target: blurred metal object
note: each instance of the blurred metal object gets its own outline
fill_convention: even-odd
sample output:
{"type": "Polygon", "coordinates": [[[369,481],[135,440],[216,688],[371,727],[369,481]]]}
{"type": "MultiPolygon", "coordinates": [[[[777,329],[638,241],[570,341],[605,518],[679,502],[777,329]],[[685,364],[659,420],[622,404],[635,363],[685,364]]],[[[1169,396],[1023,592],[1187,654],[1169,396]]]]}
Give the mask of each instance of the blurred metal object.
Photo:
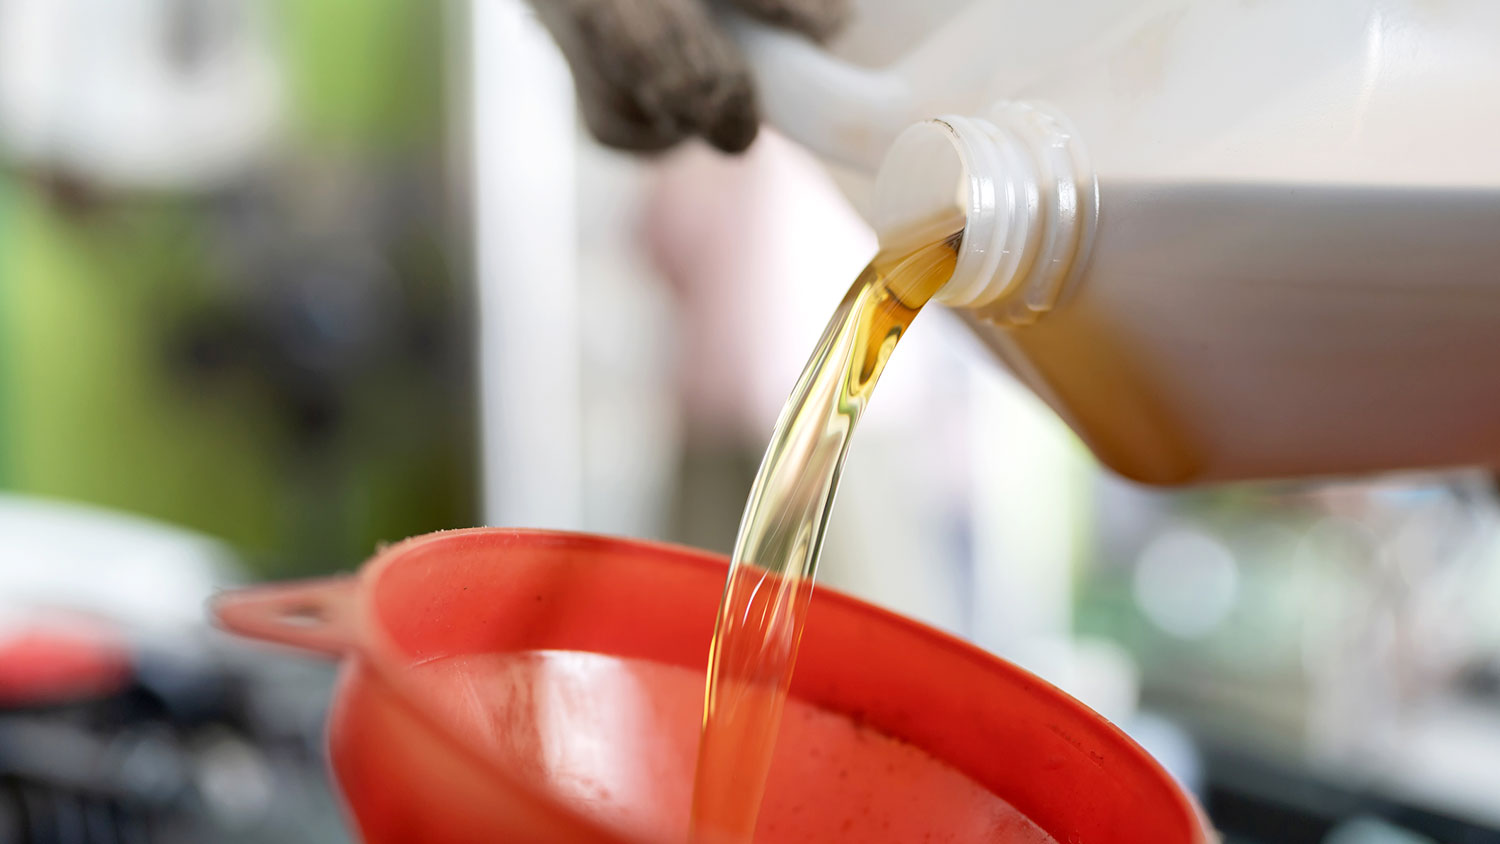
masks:
{"type": "MultiPolygon", "coordinates": [[[[289,688],[308,701],[325,702],[331,677],[326,669],[304,670],[300,676],[236,652],[223,651],[188,668],[194,683],[163,686],[143,674],[118,692],[22,710],[0,709],[0,840],[10,844],[106,844],[110,842],[266,842],[323,844],[344,839],[335,803],[324,779],[320,732],[314,721],[295,718],[299,712],[272,705],[262,688],[276,683],[284,700],[289,688]]],[[[142,653],[143,660],[180,662],[181,655],[142,653]]]]}
{"type": "Polygon", "coordinates": [[[268,4],[251,0],[0,0],[0,154],[14,164],[109,189],[204,190],[238,179],[265,154],[276,135],[283,108],[282,78],[267,18],[268,4]]]}
{"type": "Polygon", "coordinates": [[[6,580],[0,602],[0,677],[8,694],[0,695],[0,842],[19,844],[191,844],[196,842],[322,844],[343,839],[338,812],[323,775],[321,722],[332,674],[321,665],[291,663],[237,646],[204,625],[203,605],[217,587],[238,581],[232,558],[220,544],[186,531],[92,508],[0,496],[0,573],[6,580]],[[40,642],[27,631],[51,631],[49,665],[36,662],[35,648],[3,647],[4,641],[40,642]]]}

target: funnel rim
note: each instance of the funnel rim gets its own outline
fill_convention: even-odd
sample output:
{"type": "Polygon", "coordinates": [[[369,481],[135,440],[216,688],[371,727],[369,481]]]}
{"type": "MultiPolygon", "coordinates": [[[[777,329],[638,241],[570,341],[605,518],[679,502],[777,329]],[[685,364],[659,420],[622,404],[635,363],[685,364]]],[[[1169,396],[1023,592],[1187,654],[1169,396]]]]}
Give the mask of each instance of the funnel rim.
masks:
{"type": "MultiPolygon", "coordinates": [[[[410,538],[381,549],[359,572],[360,587],[352,611],[356,642],[349,655],[366,663],[375,678],[390,691],[390,698],[429,732],[517,794],[546,807],[548,815],[605,843],[629,840],[577,812],[551,792],[512,774],[427,710],[404,673],[412,663],[402,661],[403,648],[377,619],[376,600],[382,580],[396,564],[417,552],[455,543],[536,548],[539,541],[599,553],[600,561],[640,554],[658,565],[727,571],[727,556],[677,544],[631,538],[546,529],[485,527],[449,530],[410,538]]],[[[931,648],[942,649],[978,671],[1017,689],[1018,693],[1040,698],[1058,717],[1058,731],[1068,727],[1090,731],[1100,745],[1128,754],[1130,767],[1155,779],[1158,793],[1171,802],[1171,811],[1191,833],[1192,844],[1208,844],[1214,840],[1204,812],[1159,763],[1119,727],[1055,685],[1025,669],[944,631],[830,588],[819,588],[815,604],[825,613],[851,613],[931,648]]],[[[799,693],[799,684],[794,678],[791,695],[810,704],[826,708],[829,704],[799,693]]],[[[902,741],[916,741],[882,727],[882,731],[902,741]]],[[[960,768],[954,759],[943,760],[960,768]]]]}

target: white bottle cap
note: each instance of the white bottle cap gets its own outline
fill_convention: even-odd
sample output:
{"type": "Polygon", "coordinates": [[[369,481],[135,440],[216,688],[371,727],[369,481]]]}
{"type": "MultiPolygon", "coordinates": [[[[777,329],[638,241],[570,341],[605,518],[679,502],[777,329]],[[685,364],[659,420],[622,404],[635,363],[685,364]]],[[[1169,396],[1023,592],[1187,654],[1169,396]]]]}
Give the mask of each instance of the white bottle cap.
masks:
{"type": "Polygon", "coordinates": [[[935,297],[946,305],[982,310],[986,316],[1001,322],[1028,322],[1054,306],[1067,285],[1085,263],[1097,212],[1097,189],[1081,144],[1067,122],[1052,110],[1034,103],[1004,102],[981,118],[948,116],[909,126],[893,143],[877,176],[871,220],[883,243],[943,216],[964,215],[964,233],[955,275],[935,297]]]}

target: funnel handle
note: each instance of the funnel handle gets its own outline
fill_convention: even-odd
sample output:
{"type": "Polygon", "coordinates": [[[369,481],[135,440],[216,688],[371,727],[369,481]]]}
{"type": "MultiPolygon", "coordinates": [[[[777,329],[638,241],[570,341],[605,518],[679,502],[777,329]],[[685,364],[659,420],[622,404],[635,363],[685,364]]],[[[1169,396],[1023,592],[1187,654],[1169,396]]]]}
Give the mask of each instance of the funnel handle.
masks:
{"type": "Polygon", "coordinates": [[[355,602],[358,580],[353,574],[241,589],[223,593],[212,600],[211,612],[219,626],[234,633],[263,641],[286,645],[305,651],[332,656],[341,655],[355,648],[355,602]]]}

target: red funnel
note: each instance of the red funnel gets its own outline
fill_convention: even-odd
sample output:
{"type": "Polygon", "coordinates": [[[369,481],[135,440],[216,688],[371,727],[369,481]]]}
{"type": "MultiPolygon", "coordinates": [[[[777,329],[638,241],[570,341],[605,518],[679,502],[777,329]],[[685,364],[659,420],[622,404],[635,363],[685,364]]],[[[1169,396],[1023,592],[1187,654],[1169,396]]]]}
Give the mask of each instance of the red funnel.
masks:
{"type": "MultiPolygon", "coordinates": [[[[414,538],[382,552],[355,577],[246,590],[222,596],[215,609],[223,626],[246,635],[343,657],[344,667],[330,718],[331,759],[344,796],[368,844],[680,841],[685,829],[703,671],[727,564],[723,558],[677,547],[572,534],[477,528],[414,538]]],[[[758,841],[1036,841],[1035,824],[1059,841],[1095,844],[1193,844],[1215,840],[1191,801],[1144,751],[1098,715],[1043,681],[963,642],[825,588],[813,600],[758,833],[758,841]]]]}

